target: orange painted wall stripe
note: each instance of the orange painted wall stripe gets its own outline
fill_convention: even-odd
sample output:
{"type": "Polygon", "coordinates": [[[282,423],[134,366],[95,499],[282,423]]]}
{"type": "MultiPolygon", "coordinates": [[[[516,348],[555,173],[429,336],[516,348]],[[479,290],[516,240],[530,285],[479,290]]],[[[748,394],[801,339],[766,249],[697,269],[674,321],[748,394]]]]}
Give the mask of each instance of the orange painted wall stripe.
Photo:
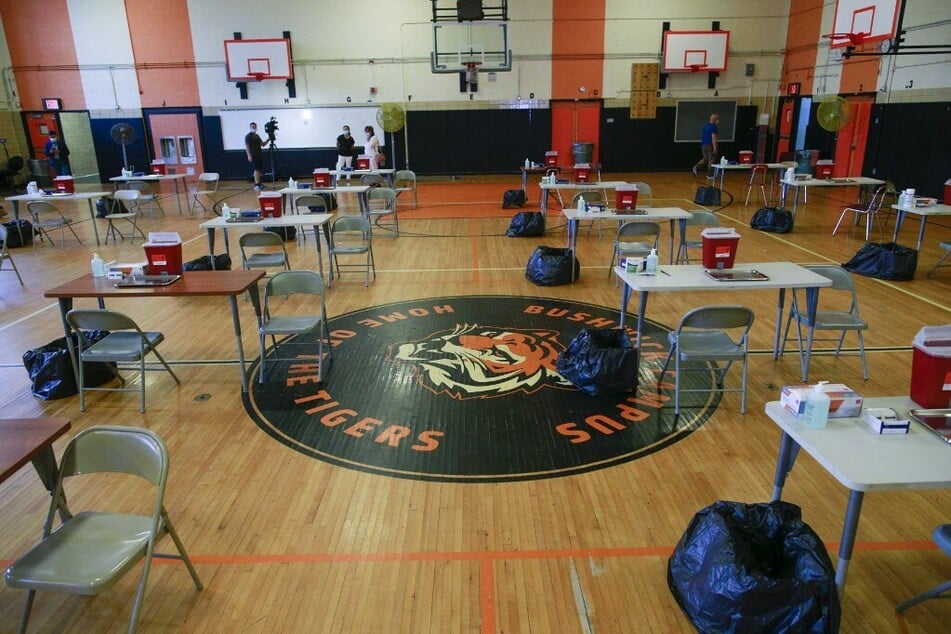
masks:
{"type": "Polygon", "coordinates": [[[42,97],[62,97],[64,109],[86,109],[83,87],[78,69],[78,62],[66,0],[48,0],[42,4],[42,16],[38,15],[36,2],[0,2],[0,13],[3,23],[12,66],[58,66],[60,70],[28,71],[16,71],[15,76],[21,105],[24,110],[40,110],[42,97]],[[56,33],[56,38],[48,37],[50,33],[56,33]]]}
{"type": "Polygon", "coordinates": [[[187,0],[166,0],[162,2],[144,2],[133,0],[126,0],[125,4],[134,58],[137,64],[145,63],[159,65],[155,68],[139,67],[137,73],[140,94],[143,107],[190,106],[200,103],[198,80],[194,64],[195,58],[190,25],[187,0]]]}
{"type": "MultiPolygon", "coordinates": [[[[875,56],[873,57],[852,57],[843,61],[841,80],[838,92],[843,94],[847,93],[851,94],[865,92],[874,92],[877,88],[877,76],[882,58],[875,56]]],[[[875,51],[879,49],[879,41],[869,44],[857,47],[855,52],[868,51],[875,51]]]]}
{"type": "Polygon", "coordinates": [[[791,0],[787,30],[786,48],[787,54],[784,61],[781,88],[784,92],[789,83],[801,82],[801,94],[809,95],[814,93],[814,79],[817,47],[822,34],[821,27],[824,0],[791,0]]]}
{"type": "Polygon", "coordinates": [[[574,0],[553,0],[552,42],[552,94],[551,99],[599,98],[603,93],[604,23],[605,17],[605,0],[588,0],[581,2],[574,0]],[[579,94],[579,86],[585,86],[587,92],[579,94]]]}

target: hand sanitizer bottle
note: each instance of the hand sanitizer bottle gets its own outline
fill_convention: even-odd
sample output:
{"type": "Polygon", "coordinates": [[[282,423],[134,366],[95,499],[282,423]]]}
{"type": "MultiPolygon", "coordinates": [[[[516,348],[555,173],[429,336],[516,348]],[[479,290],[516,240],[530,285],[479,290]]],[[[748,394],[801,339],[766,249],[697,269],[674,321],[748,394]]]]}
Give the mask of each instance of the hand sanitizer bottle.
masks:
{"type": "Polygon", "coordinates": [[[527,169],[531,167],[531,163],[529,159],[527,157],[524,162],[524,167],[527,169]]]}
{"type": "Polygon", "coordinates": [[[586,210],[586,206],[584,198],[579,196],[578,200],[577,201],[577,211],[579,212],[583,212],[586,210]]]}
{"type": "Polygon", "coordinates": [[[656,252],[656,248],[652,248],[649,254],[645,260],[645,275],[656,275],[658,268],[658,256],[656,252]]]}
{"type": "Polygon", "coordinates": [[[826,427],[831,402],[831,398],[823,391],[827,381],[820,381],[807,396],[803,414],[803,421],[806,426],[815,429],[820,429],[826,427]]]}
{"type": "Polygon", "coordinates": [[[106,268],[104,262],[97,251],[92,254],[91,267],[93,277],[98,278],[106,277],[106,268]]]}

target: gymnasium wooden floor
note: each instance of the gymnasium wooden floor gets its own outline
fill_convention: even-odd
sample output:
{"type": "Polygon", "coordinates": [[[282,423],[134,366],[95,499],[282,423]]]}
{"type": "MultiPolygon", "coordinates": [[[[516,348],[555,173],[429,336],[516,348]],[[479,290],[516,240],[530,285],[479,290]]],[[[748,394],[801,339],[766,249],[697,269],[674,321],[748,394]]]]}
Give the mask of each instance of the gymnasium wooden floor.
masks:
{"type": "MultiPolygon", "coordinates": [[[[332,465],[295,452],[266,435],[244,411],[235,365],[207,361],[233,357],[234,343],[224,299],[130,300],[112,306],[167,334],[163,350],[183,381],[178,387],[163,372],[148,375],[147,414],[139,414],[135,395],[94,395],[82,414],[76,398],[45,402],[32,397],[21,354],[62,335],[56,302],[43,298],[43,290],[87,272],[94,243],[86,206],[61,205],[75,220],[83,245],[68,239],[65,251],[48,245],[12,251],[27,286],[0,272],[0,404],[4,417],[63,416],[72,419],[72,433],[99,423],[150,427],[166,439],[172,460],[166,505],[206,587],[197,593],[180,563],[155,562],[139,624],[142,632],[426,632],[597,633],[693,631],[666,586],[666,560],[695,512],[717,500],[769,501],[780,433],[762,410],[784,384],[798,383],[798,356],[793,352],[774,362],[770,354],[775,294],[656,294],[648,318],[674,328],[682,314],[699,303],[741,302],[756,310],[747,415],[739,415],[739,395],[729,393],[702,428],[668,448],[628,463],[569,477],[491,484],[444,483],[385,477],[332,465]]],[[[614,239],[610,225],[580,235],[581,278],[572,285],[541,289],[524,279],[525,263],[537,244],[564,245],[560,216],[552,209],[545,238],[505,238],[511,211],[499,208],[504,190],[519,186],[517,174],[497,177],[422,180],[419,189],[420,209],[400,212],[401,238],[375,237],[377,279],[365,288],[360,274],[346,274],[327,295],[330,315],[408,299],[462,295],[544,296],[616,308],[620,293],[606,273],[614,239]]],[[[929,541],[935,525],[951,521],[951,490],[874,492],[866,496],[843,603],[842,632],[938,632],[951,623],[951,602],[929,601],[898,617],[894,605],[951,577],[951,561],[929,541]]],[[[863,316],[871,323],[866,336],[871,378],[863,381],[858,357],[815,356],[809,378],[845,382],[867,396],[908,394],[912,338],[922,326],[951,323],[951,268],[924,277],[939,256],[938,242],[951,239],[951,221],[929,223],[915,281],[895,283],[856,276],[863,316]]],[[[854,189],[811,191],[790,235],[753,232],[747,225],[758,204],[742,206],[746,183],[731,173],[726,186],[739,201],[719,209],[720,222],[741,232],[740,260],[842,263],[863,245],[863,228],[830,236],[841,206],[855,199],[854,189]]],[[[31,632],[116,632],[125,630],[137,579],[130,574],[112,589],[93,599],[40,592],[34,605],[31,632]]],[[[810,457],[802,455],[788,479],[783,498],[802,507],[803,518],[824,540],[835,560],[848,492],[810,457]]],[[[0,566],[27,550],[40,534],[48,498],[33,469],[24,468],[0,486],[0,566]]],[[[649,182],[654,187],[654,205],[696,209],[693,190],[704,181],[686,172],[606,175],[649,182]]],[[[196,217],[180,217],[172,198],[164,200],[165,218],[142,221],[143,229],[180,231],[187,260],[207,253],[206,239],[196,217]]],[[[1,586],[0,632],[15,632],[24,594],[1,586]]],[[[100,248],[104,259],[141,260],[141,242],[100,248]]],[[[229,206],[253,207],[256,202],[246,183],[228,183],[229,206]]],[[[305,244],[287,243],[295,266],[313,268],[313,238],[305,244]]],[[[258,349],[250,304],[240,301],[248,356],[258,349]]],[[[919,225],[911,218],[899,241],[913,246],[919,225]]],[[[75,506],[99,494],[82,488],[70,497],[75,506]]],[[[354,213],[356,201],[342,196],[342,211],[354,213]]],[[[108,501],[131,509],[131,497],[115,497],[108,501]]],[[[661,260],[668,258],[665,227],[661,260]]],[[[54,444],[59,456],[67,439],[54,444]]]]}

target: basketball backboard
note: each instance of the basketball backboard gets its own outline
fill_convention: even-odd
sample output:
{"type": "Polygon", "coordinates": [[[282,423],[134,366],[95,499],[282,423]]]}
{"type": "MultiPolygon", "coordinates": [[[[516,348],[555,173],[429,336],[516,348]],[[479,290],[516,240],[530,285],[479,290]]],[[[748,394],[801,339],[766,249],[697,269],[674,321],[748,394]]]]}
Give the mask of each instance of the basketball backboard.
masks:
{"type": "Polygon", "coordinates": [[[293,79],[290,51],[290,41],[282,38],[258,39],[224,40],[228,81],[244,82],[265,79],[293,79]]]}
{"type": "Polygon", "coordinates": [[[511,70],[511,52],[508,46],[508,23],[497,21],[451,22],[433,22],[433,50],[431,60],[431,69],[433,73],[456,73],[465,71],[475,63],[479,72],[503,72],[511,70]]]}
{"type": "Polygon", "coordinates": [[[830,48],[837,48],[890,39],[894,34],[898,16],[899,0],[837,0],[832,34],[828,36],[830,40],[830,48]]]}
{"type": "Polygon", "coordinates": [[[662,72],[725,71],[727,64],[730,31],[665,31],[663,41],[662,72]]]}

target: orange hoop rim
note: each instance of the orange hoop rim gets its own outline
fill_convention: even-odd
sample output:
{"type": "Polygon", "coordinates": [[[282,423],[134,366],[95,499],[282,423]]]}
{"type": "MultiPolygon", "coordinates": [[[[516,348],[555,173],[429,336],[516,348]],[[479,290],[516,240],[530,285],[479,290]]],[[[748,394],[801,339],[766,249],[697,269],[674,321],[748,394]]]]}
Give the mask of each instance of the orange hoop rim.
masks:
{"type": "Polygon", "coordinates": [[[691,72],[697,72],[708,67],[708,65],[706,64],[690,64],[689,68],[691,72]]]}
{"type": "Polygon", "coordinates": [[[859,33],[844,32],[842,33],[832,33],[820,36],[823,38],[832,40],[833,42],[837,41],[848,40],[850,45],[861,45],[870,34],[870,33],[859,32],[859,33]]]}
{"type": "Polygon", "coordinates": [[[250,73],[250,76],[255,80],[253,81],[259,82],[263,80],[265,78],[266,74],[262,72],[257,72],[253,73],[250,73]]]}

